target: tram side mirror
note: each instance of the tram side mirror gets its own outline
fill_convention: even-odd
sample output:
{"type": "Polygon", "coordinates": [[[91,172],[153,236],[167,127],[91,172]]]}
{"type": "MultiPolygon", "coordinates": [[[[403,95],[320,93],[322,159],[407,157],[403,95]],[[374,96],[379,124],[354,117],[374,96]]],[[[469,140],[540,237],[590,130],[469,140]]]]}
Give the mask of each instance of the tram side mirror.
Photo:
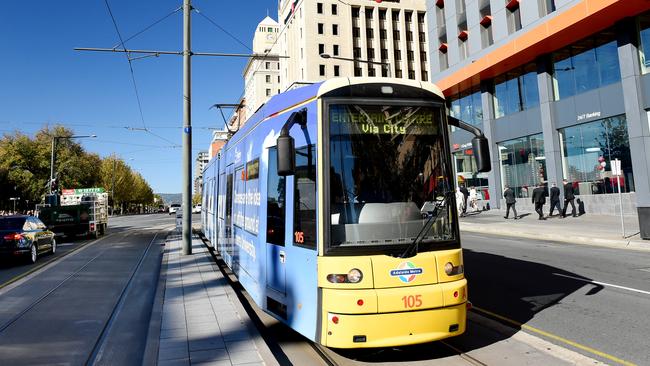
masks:
{"type": "Polygon", "coordinates": [[[295,145],[293,137],[289,136],[280,136],[277,140],[277,172],[279,176],[287,176],[294,175],[295,171],[295,145]]]}
{"type": "Polygon", "coordinates": [[[478,172],[489,172],[491,169],[491,164],[490,157],[488,139],[482,135],[472,138],[472,146],[475,159],[476,159],[477,169],[478,172]]]}

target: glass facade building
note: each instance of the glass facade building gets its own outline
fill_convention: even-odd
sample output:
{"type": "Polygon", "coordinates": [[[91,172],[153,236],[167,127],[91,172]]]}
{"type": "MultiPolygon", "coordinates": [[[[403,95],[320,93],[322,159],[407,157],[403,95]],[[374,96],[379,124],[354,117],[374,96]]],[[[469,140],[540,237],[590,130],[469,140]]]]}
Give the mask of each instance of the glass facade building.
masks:
{"type": "MultiPolygon", "coordinates": [[[[467,5],[467,11],[481,14],[474,25],[468,18],[467,29],[478,29],[488,26],[493,30],[493,44],[482,42],[481,32],[469,32],[469,53],[466,59],[460,57],[452,42],[443,49],[432,43],[430,53],[445,51],[447,61],[443,68],[436,58],[431,58],[432,82],[439,86],[447,98],[451,115],[482,129],[489,141],[493,169],[487,176],[491,207],[501,207],[503,187],[509,185],[520,199],[530,194],[530,187],[541,184],[561,186],[563,178],[572,183],[588,214],[612,215],[622,208],[625,213],[638,215],[641,237],[650,239],[650,88],[650,11],[648,6],[623,0],[604,3],[590,1],[590,12],[580,11],[585,4],[585,0],[569,0],[556,9],[540,11],[539,2],[518,2],[522,17],[522,28],[511,33],[504,24],[508,22],[507,12],[495,2],[484,8],[480,2],[467,5]],[[619,178],[612,166],[612,160],[620,160],[622,173],[619,178]],[[623,206],[618,203],[619,182],[623,206]]],[[[465,131],[451,129],[451,145],[455,160],[456,175],[475,180],[477,175],[466,151],[473,136],[465,131]]],[[[451,17],[439,25],[434,17],[429,17],[432,31],[443,31],[457,26],[451,17]]],[[[517,204],[532,206],[528,199],[517,204]]],[[[430,6],[435,6],[436,0],[429,0],[430,6]]]]}

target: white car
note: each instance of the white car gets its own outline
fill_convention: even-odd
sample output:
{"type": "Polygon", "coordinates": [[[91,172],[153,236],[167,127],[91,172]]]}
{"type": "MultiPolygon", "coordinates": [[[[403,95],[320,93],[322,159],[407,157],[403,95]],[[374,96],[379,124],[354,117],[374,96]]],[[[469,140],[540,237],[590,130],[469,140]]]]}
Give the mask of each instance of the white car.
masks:
{"type": "Polygon", "coordinates": [[[169,208],[169,215],[173,215],[174,214],[180,210],[181,206],[180,204],[171,204],[169,208]]]}
{"type": "Polygon", "coordinates": [[[201,213],[202,207],[199,203],[198,205],[194,206],[192,210],[192,213],[201,213]]]}

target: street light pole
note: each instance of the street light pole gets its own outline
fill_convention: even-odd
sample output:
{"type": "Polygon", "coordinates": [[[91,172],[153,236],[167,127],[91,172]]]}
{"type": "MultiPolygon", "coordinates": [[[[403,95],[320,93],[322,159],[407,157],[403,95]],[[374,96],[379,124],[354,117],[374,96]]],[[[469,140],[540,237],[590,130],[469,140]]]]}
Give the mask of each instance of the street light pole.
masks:
{"type": "Polygon", "coordinates": [[[191,148],[192,144],[191,123],[191,21],[191,11],[192,9],[190,0],[184,0],[183,8],[184,42],[183,58],[184,74],[183,94],[184,106],[184,115],[182,145],[183,154],[182,161],[182,186],[183,190],[182,203],[182,254],[187,255],[192,254],[192,244],[191,210],[192,206],[191,201],[191,148]]]}
{"type": "Polygon", "coordinates": [[[387,71],[387,77],[391,77],[391,72],[390,63],[386,62],[382,62],[367,60],[358,59],[352,58],[348,58],[337,56],[333,56],[329,54],[325,53],[321,53],[319,57],[326,59],[333,59],[347,61],[356,62],[360,62],[369,64],[380,65],[388,70],[387,71]]]}

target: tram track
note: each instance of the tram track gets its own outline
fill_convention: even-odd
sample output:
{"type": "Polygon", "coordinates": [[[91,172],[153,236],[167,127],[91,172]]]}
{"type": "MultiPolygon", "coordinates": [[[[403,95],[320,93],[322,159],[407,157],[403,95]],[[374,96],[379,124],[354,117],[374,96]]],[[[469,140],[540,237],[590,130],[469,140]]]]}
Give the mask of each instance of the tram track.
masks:
{"type": "MultiPolygon", "coordinates": [[[[110,296],[108,290],[105,297],[99,299],[89,294],[88,304],[99,301],[103,304],[100,308],[108,311],[97,310],[93,317],[81,315],[68,320],[67,326],[74,327],[72,323],[88,325],[79,329],[91,336],[82,341],[86,344],[72,350],[73,355],[65,363],[93,365],[102,363],[103,351],[112,328],[120,314],[130,290],[155,242],[166,229],[158,227],[153,230],[129,229],[110,234],[96,241],[83,245],[84,249],[96,248],[97,252],[86,252],[88,256],[63,277],[54,283],[39,296],[22,306],[21,310],[0,325],[0,338],[12,338],[17,341],[16,334],[24,334],[25,324],[30,324],[46,309],[54,312],[55,320],[52,325],[40,325],[48,332],[56,332],[57,312],[62,311],[75,315],[74,307],[65,309],[51,305],[63,302],[68,294],[75,287],[92,286],[95,279],[108,278],[120,287],[113,287],[111,291],[119,296],[110,296]],[[124,262],[114,275],[103,271],[111,267],[108,262],[99,260],[108,258],[110,262],[133,251],[137,260],[124,262]],[[149,241],[146,245],[137,245],[141,238],[149,241]],[[99,248],[95,245],[102,240],[106,245],[99,248]],[[142,231],[136,236],[130,235],[138,231],[142,231]],[[127,247],[128,251],[121,250],[127,247]]],[[[79,299],[86,300],[82,292],[78,298],[71,300],[70,305],[79,303],[79,299]]],[[[88,313],[93,308],[85,307],[82,311],[88,313]]],[[[55,262],[62,263],[65,257],[61,257],[55,262]]],[[[30,360],[25,360],[18,363],[30,364],[30,360]]],[[[57,349],[59,355],[66,353],[61,349],[57,349]]],[[[29,285],[34,277],[22,285],[29,285]]],[[[10,356],[20,359],[18,353],[10,356]]],[[[31,354],[37,359],[44,356],[31,354]]],[[[45,272],[39,271],[36,276],[45,272]]],[[[55,358],[47,362],[55,362],[55,358]]],[[[78,262],[81,258],[75,256],[78,262]]],[[[42,334],[35,334],[37,338],[42,334]]],[[[47,271],[48,267],[41,270],[47,271]]],[[[72,263],[66,263],[69,267],[72,263]]]]}

